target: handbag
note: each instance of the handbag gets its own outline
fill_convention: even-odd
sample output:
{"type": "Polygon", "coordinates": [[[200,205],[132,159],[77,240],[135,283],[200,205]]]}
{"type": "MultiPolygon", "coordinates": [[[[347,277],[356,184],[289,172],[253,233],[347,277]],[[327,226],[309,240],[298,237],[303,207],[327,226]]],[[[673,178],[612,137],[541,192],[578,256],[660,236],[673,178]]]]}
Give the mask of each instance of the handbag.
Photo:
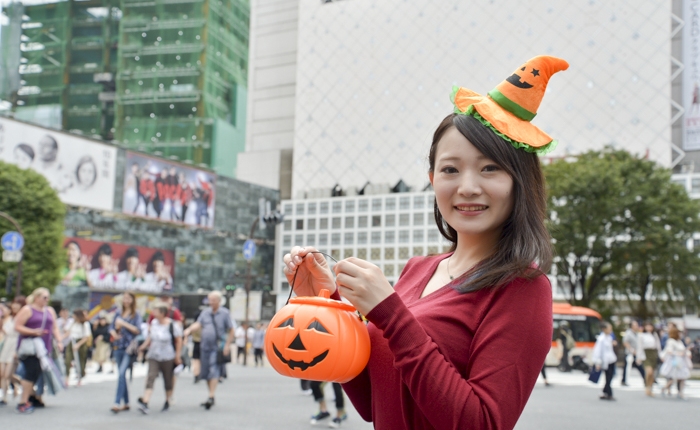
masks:
{"type": "Polygon", "coordinates": [[[595,366],[592,366],[589,375],[588,380],[595,384],[597,384],[600,378],[602,372],[602,368],[597,370],[595,366]]]}
{"type": "Polygon", "coordinates": [[[217,364],[221,365],[232,362],[230,353],[227,355],[224,354],[224,349],[223,344],[226,342],[221,342],[221,346],[219,346],[219,339],[218,329],[213,313],[210,313],[212,321],[214,326],[215,334],[217,342],[217,353],[216,360],[217,364]]]}
{"type": "MultiPolygon", "coordinates": [[[[17,350],[17,354],[20,359],[31,356],[36,356],[37,354],[36,347],[34,343],[34,337],[26,337],[21,340],[17,350]]],[[[41,327],[42,333],[45,326],[47,311],[44,309],[41,327]]]]}

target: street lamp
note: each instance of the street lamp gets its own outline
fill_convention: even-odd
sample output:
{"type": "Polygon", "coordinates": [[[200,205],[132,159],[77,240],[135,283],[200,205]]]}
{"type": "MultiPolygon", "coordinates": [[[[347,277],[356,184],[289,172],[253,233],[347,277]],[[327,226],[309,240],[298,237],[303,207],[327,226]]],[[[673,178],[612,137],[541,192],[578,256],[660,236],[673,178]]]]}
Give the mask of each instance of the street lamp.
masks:
{"type": "MultiPolygon", "coordinates": [[[[247,337],[249,321],[249,299],[251,284],[251,278],[252,258],[248,258],[247,263],[246,279],[245,288],[246,298],[244,316],[244,323],[245,327],[244,332],[244,337],[245,341],[244,346],[245,351],[243,361],[243,365],[247,365],[247,351],[248,335],[247,337]]],[[[278,211],[270,212],[261,217],[267,226],[275,226],[283,221],[284,215],[278,211]]],[[[257,226],[260,218],[255,218],[251,227],[249,236],[249,240],[253,240],[255,229],[257,226]]]]}

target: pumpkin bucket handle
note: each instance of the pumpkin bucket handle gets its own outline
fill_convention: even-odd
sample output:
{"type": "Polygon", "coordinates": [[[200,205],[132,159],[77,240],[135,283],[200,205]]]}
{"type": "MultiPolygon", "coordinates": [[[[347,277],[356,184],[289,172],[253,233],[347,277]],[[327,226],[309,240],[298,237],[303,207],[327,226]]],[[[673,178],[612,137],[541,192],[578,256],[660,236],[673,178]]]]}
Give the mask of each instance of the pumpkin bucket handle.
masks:
{"type": "MultiPolygon", "coordinates": [[[[290,293],[286,302],[285,305],[287,305],[292,296],[293,290],[293,288],[295,284],[296,277],[298,273],[298,269],[294,275],[291,286],[290,287],[290,293]]],[[[337,263],[338,263],[338,261],[330,255],[326,253],[319,251],[312,251],[308,253],[316,253],[321,254],[337,263]]]]}

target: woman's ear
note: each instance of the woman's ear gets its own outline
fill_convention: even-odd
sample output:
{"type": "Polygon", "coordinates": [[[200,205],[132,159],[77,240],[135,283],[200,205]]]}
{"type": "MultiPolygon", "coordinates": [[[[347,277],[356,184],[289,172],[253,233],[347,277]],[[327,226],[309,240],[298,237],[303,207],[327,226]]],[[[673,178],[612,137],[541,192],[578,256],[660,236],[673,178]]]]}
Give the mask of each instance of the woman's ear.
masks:
{"type": "Polygon", "coordinates": [[[433,173],[432,171],[428,173],[429,179],[431,186],[435,185],[433,184],[434,178],[434,171],[433,173]]]}

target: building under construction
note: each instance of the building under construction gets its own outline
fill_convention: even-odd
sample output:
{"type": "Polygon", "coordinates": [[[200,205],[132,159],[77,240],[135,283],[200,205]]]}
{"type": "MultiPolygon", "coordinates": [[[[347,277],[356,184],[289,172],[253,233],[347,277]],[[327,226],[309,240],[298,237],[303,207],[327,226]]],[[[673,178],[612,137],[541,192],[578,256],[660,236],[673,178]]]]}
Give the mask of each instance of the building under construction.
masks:
{"type": "Polygon", "coordinates": [[[126,147],[214,169],[220,174],[235,177],[236,154],[244,150],[248,45],[249,5],[247,0],[71,0],[53,3],[24,5],[12,2],[3,12],[10,22],[3,32],[3,45],[19,39],[16,51],[11,45],[3,51],[4,79],[3,98],[11,102],[13,114],[16,118],[115,142],[126,147]],[[18,64],[19,83],[14,89],[12,83],[13,62],[18,64]]]}

